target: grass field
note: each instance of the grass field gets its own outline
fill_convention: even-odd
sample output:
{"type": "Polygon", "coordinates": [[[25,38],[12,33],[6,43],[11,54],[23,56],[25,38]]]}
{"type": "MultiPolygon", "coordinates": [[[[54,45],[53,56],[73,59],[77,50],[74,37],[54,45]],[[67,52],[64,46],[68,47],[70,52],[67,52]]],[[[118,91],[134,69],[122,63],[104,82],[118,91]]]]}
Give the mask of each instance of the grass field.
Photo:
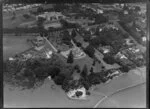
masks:
{"type": "Polygon", "coordinates": [[[4,34],[3,39],[3,58],[4,60],[10,58],[8,57],[13,56],[17,53],[23,52],[24,51],[30,48],[31,47],[27,42],[26,40],[29,38],[33,37],[31,36],[5,36],[4,34]]]}

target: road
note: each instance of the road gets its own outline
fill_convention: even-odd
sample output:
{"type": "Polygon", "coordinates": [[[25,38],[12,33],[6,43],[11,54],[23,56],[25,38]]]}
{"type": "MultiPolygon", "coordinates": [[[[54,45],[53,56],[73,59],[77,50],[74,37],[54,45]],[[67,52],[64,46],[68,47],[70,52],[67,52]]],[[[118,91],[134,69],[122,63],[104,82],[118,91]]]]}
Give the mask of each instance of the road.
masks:
{"type": "Polygon", "coordinates": [[[95,108],[107,108],[111,107],[116,108],[142,108],[146,107],[146,87],[145,83],[141,83],[141,84],[134,86],[130,87],[127,89],[125,89],[120,92],[118,92],[108,97],[107,96],[100,101],[99,101],[97,105],[95,105],[95,108]]]}

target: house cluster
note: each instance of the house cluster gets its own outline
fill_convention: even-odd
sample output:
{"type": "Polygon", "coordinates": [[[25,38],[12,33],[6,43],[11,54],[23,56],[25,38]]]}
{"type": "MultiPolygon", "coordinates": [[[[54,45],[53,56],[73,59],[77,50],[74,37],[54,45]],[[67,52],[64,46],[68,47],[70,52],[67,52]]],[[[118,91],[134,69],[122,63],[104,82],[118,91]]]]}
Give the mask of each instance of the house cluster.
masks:
{"type": "Polygon", "coordinates": [[[142,66],[145,64],[145,60],[143,55],[139,48],[138,48],[135,46],[134,46],[126,49],[124,49],[122,50],[115,55],[114,58],[118,61],[123,65],[127,66],[128,65],[132,65],[130,66],[134,65],[139,66],[137,67],[142,66]]]}

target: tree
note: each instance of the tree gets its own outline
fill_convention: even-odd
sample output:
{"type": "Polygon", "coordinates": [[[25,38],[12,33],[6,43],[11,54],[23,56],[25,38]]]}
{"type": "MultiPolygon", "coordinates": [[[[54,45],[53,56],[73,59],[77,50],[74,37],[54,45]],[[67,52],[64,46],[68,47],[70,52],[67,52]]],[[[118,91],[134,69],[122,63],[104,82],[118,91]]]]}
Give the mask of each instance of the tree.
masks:
{"type": "Polygon", "coordinates": [[[77,73],[80,73],[80,66],[79,65],[75,65],[74,68],[76,71],[77,69],[77,73]]]}
{"type": "Polygon", "coordinates": [[[71,45],[71,36],[70,36],[68,31],[66,30],[65,30],[59,35],[61,35],[63,43],[67,45],[71,45]]]}
{"type": "Polygon", "coordinates": [[[81,75],[84,79],[85,78],[88,76],[88,72],[87,65],[85,64],[81,73],[81,75]]]}
{"type": "Polygon", "coordinates": [[[73,63],[74,57],[73,56],[72,49],[69,54],[67,59],[67,63],[73,63]]]}
{"type": "Polygon", "coordinates": [[[76,33],[74,29],[73,29],[71,34],[72,38],[76,37],[76,33]]]}
{"type": "Polygon", "coordinates": [[[66,78],[64,74],[60,74],[54,78],[54,82],[58,85],[62,85],[65,79],[66,78]]]}
{"type": "Polygon", "coordinates": [[[38,7],[37,10],[38,13],[40,13],[44,11],[44,8],[42,7],[38,7]]]}
{"type": "Polygon", "coordinates": [[[103,23],[107,22],[107,18],[102,15],[103,14],[99,14],[95,16],[95,23],[103,23]]]}
{"type": "Polygon", "coordinates": [[[96,60],[94,58],[92,65],[95,66],[96,62],[96,60]]]}
{"type": "Polygon", "coordinates": [[[103,59],[107,64],[111,64],[111,65],[115,64],[115,59],[111,56],[107,56],[105,55],[103,59]]]}
{"type": "Polygon", "coordinates": [[[123,33],[123,38],[129,38],[129,36],[126,32],[124,35],[123,33]]]}
{"type": "Polygon", "coordinates": [[[80,97],[83,93],[84,92],[78,91],[76,93],[77,98],[78,97],[80,97]]]}
{"type": "Polygon", "coordinates": [[[120,71],[124,72],[122,73],[129,72],[130,69],[126,66],[122,66],[120,69],[120,71]]]}
{"type": "Polygon", "coordinates": [[[66,91],[64,92],[68,92],[70,88],[70,83],[71,83],[73,79],[71,78],[65,78],[65,80],[64,80],[62,85],[62,89],[66,91]]]}
{"type": "Polygon", "coordinates": [[[30,89],[40,85],[43,85],[41,84],[45,82],[44,81],[49,75],[55,80],[57,84],[62,84],[58,82],[62,82],[64,77],[66,78],[72,70],[72,67],[64,66],[63,62],[59,60],[57,56],[53,55],[51,59],[39,58],[33,58],[29,59],[26,61],[22,61],[22,58],[18,56],[19,57],[15,57],[16,60],[10,61],[9,60],[5,62],[4,70],[4,74],[5,76],[4,81],[8,83],[13,86],[15,86],[26,89],[30,89]],[[66,74],[67,75],[60,74],[61,71],[61,73],[65,72],[66,74]]]}
{"type": "Polygon", "coordinates": [[[85,48],[84,52],[85,50],[85,52],[88,56],[93,58],[94,56],[95,50],[93,46],[89,45],[85,48]]]}
{"type": "Polygon", "coordinates": [[[60,12],[65,9],[68,9],[69,8],[66,4],[62,3],[57,4],[53,5],[53,9],[58,12],[60,12]]]}
{"type": "Polygon", "coordinates": [[[88,77],[90,84],[94,85],[102,83],[101,82],[101,80],[98,74],[94,73],[93,73],[88,76],[88,77]]]}
{"type": "Polygon", "coordinates": [[[141,11],[141,9],[138,5],[137,7],[136,5],[135,10],[137,12],[141,11]]]}
{"type": "Polygon", "coordinates": [[[59,75],[60,73],[60,68],[56,67],[54,67],[50,69],[48,73],[51,77],[52,79],[59,75]]]}
{"type": "Polygon", "coordinates": [[[93,67],[91,67],[90,72],[93,73],[93,67]]]}
{"type": "Polygon", "coordinates": [[[81,47],[83,45],[79,42],[76,42],[77,47],[81,47]]]}
{"type": "Polygon", "coordinates": [[[28,14],[23,14],[23,17],[27,19],[29,19],[31,16],[28,14]]]}
{"type": "Polygon", "coordinates": [[[90,40],[90,44],[95,47],[98,47],[101,43],[101,39],[97,37],[95,38],[94,38],[90,40]]]}

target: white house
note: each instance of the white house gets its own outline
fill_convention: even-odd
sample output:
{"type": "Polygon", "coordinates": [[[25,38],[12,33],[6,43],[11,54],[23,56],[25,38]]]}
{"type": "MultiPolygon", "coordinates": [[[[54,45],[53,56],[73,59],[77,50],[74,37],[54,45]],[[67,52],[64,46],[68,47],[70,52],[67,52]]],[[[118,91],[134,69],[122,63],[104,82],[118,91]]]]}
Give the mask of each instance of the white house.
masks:
{"type": "Polygon", "coordinates": [[[43,14],[39,14],[41,15],[36,16],[36,20],[37,19],[40,17],[46,18],[47,21],[56,21],[67,17],[65,16],[60,12],[46,12],[43,14]]]}

